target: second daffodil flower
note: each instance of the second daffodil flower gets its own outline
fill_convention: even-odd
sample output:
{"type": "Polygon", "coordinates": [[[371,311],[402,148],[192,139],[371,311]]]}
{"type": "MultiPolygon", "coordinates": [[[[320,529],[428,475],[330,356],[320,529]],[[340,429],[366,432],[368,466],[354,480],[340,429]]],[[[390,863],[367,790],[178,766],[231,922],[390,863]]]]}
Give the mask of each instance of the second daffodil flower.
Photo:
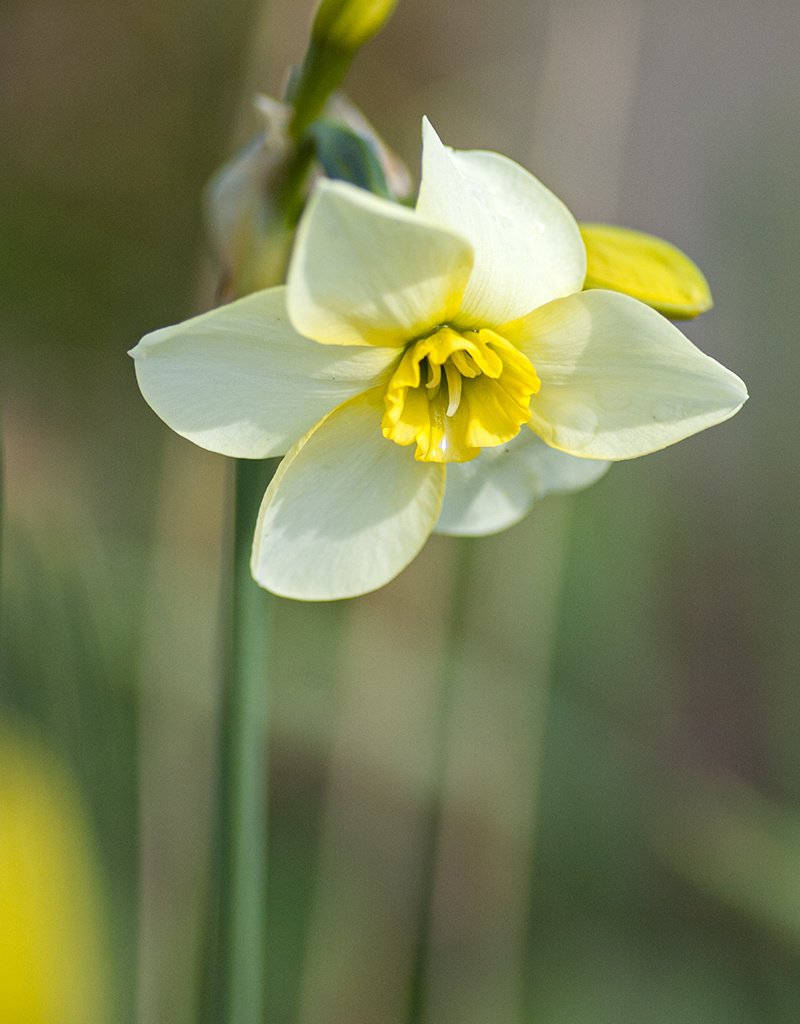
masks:
{"type": "Polygon", "coordinates": [[[286,286],[270,288],[144,338],[133,351],[139,383],[147,402],[179,434],[212,451],[246,459],[286,455],[263,499],[254,540],[251,569],[257,582],[279,594],[302,599],[344,598],[385,585],[415,557],[432,531],[471,535],[494,533],[520,520],[543,493],[586,486],[603,474],[609,462],[650,453],[734,415],[748,396],[740,378],[697,349],[671,322],[637,300],[608,290],[583,291],[587,259],[578,226],[563,204],[522,167],[496,153],[450,151],[425,121],[421,188],[414,211],[339,181],[320,181],[299,224],[286,286]]]}

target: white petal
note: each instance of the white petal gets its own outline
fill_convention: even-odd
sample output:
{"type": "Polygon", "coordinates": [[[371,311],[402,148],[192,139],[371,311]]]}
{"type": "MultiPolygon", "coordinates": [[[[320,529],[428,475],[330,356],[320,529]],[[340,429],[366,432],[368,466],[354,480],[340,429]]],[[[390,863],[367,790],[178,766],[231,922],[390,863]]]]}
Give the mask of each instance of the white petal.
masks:
{"type": "Polygon", "coordinates": [[[498,532],[512,526],[527,515],[536,501],[551,493],[579,490],[595,482],[606,472],[610,465],[607,461],[577,458],[548,446],[530,430],[524,427],[509,444],[491,448],[485,448],[477,458],[465,463],[448,464],[445,497],[435,532],[453,535],[479,536],[498,532]]]}
{"type": "Polygon", "coordinates": [[[295,329],[319,342],[329,344],[368,344],[397,346],[455,316],[471,271],[473,256],[469,243],[456,232],[427,221],[408,209],[343,182],[319,181],[299,226],[288,275],[288,309],[295,329]]]}
{"type": "Polygon", "coordinates": [[[283,454],[325,414],[347,399],[387,379],[396,357],[392,350],[360,347],[331,349],[299,335],[291,327],[285,307],[285,287],[260,292],[171,327],[151,332],[132,350],[139,386],[147,402],[173,430],[204,448],[227,455],[252,459],[283,454]]]}
{"type": "Polygon", "coordinates": [[[586,253],[577,223],[562,202],[521,166],[498,154],[480,151],[460,152],[444,147],[426,118],[423,123],[422,177],[417,210],[426,217],[459,231],[470,241],[475,251],[475,266],[463,300],[459,322],[498,327],[552,300],[581,290],[586,272],[586,253]]]}
{"type": "Polygon", "coordinates": [[[515,325],[508,325],[505,334],[530,358],[541,380],[541,390],[531,399],[531,427],[552,446],[585,457],[617,460],[645,455],[731,417],[747,399],[746,387],[737,376],[700,351],[667,319],[633,298],[609,291],[592,290],[550,303],[515,325]]]}
{"type": "Polygon", "coordinates": [[[298,443],[286,457],[266,493],[259,516],[251,562],[254,578],[263,586],[283,596],[309,600],[325,600],[352,597],[381,587],[399,573],[419,552],[436,523],[444,491],[444,466],[415,461],[412,449],[384,439],[379,425],[384,409],[379,390],[352,399],[335,410],[298,443]]]}

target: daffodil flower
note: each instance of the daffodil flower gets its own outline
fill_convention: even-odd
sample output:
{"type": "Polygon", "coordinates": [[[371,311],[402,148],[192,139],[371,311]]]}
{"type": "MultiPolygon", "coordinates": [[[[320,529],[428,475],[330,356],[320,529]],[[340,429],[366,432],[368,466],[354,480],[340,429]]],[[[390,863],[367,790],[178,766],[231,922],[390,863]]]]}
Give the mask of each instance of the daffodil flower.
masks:
{"type": "Polygon", "coordinates": [[[298,228],[286,286],[271,288],[144,338],[133,352],[140,386],[148,403],[176,432],[210,450],[247,459],[286,454],[262,502],[253,548],[251,569],[257,582],[279,594],[302,599],[342,599],[385,585],[415,557],[432,531],[472,535],[494,533],[520,520],[541,494],[584,486],[601,476],[610,461],[651,453],[735,414],[748,396],[739,378],[699,350],[663,316],[629,296],[605,290],[583,291],[587,257],[577,224],[562,203],[522,167],[496,153],[451,151],[425,121],[421,188],[414,211],[341,182],[319,181],[298,228]]]}

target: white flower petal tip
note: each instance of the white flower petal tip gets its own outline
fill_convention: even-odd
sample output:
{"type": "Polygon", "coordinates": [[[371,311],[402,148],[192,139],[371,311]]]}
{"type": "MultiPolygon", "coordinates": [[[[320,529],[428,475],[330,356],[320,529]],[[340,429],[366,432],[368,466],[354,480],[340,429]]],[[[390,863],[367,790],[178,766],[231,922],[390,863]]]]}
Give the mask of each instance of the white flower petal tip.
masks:
{"type": "Polygon", "coordinates": [[[538,306],[581,289],[586,275],[586,253],[579,227],[565,205],[530,173],[506,157],[488,151],[456,151],[444,146],[428,120],[423,121],[422,179],[416,210],[425,217],[464,234],[475,250],[475,267],[464,297],[459,318],[462,323],[478,320],[485,326],[497,327],[526,314],[538,306]]]}
{"type": "Polygon", "coordinates": [[[448,465],[445,498],[435,532],[449,535],[478,536],[496,533],[516,524],[526,517],[536,502],[550,494],[571,492],[586,488],[601,478],[612,464],[607,461],[577,458],[550,447],[528,429],[524,429],[510,443],[494,448],[487,448],[472,462],[448,465]]]}
{"type": "Polygon", "coordinates": [[[733,373],[695,347],[673,324],[643,303],[619,293],[599,290],[580,293],[548,304],[516,324],[507,325],[507,334],[534,364],[543,385],[531,404],[530,426],[551,446],[581,457],[616,460],[633,458],[654,452],[733,416],[748,398],[744,383],[733,373]]]}
{"type": "Polygon", "coordinates": [[[343,182],[319,181],[299,226],[288,277],[288,311],[296,330],[322,344],[364,344],[399,346],[457,313],[474,264],[471,245],[455,230],[434,223],[411,210],[343,182]]]}
{"type": "Polygon", "coordinates": [[[322,421],[290,451],[268,489],[259,514],[251,562],[253,576],[260,585],[282,596],[305,600],[333,600],[361,595],[385,585],[414,559],[432,531],[440,511],[446,474],[442,465],[417,462],[408,450],[386,440],[379,431],[383,406],[379,390],[346,402],[322,421]]]}
{"type": "Polygon", "coordinates": [[[344,349],[321,346],[297,333],[289,322],[285,306],[285,287],[278,287],[252,295],[179,324],[150,333],[131,351],[142,395],[155,412],[178,434],[211,451],[241,458],[262,458],[283,454],[322,417],[345,400],[388,379],[397,356],[391,350],[361,347],[344,349]]]}

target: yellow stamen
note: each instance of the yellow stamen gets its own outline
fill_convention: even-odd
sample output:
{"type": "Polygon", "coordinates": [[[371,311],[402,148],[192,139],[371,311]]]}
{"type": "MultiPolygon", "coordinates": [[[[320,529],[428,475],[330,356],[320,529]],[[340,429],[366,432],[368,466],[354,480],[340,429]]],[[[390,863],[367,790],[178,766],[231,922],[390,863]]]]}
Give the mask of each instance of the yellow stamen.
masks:
{"type": "Polygon", "coordinates": [[[467,352],[463,351],[455,351],[452,356],[452,362],[462,376],[473,378],[479,374],[480,370],[467,352]]]}
{"type": "Polygon", "coordinates": [[[386,409],[382,422],[383,435],[401,445],[417,444],[415,456],[420,461],[463,462],[475,458],[483,447],[492,447],[508,442],[530,418],[530,397],[539,390],[540,383],[533,366],[521,352],[499,335],[488,329],[460,333],[446,326],[409,345],[387,387],[384,399],[386,409]],[[427,381],[423,384],[422,362],[427,364],[427,381]],[[442,389],[442,366],[447,387],[442,389]]]}

